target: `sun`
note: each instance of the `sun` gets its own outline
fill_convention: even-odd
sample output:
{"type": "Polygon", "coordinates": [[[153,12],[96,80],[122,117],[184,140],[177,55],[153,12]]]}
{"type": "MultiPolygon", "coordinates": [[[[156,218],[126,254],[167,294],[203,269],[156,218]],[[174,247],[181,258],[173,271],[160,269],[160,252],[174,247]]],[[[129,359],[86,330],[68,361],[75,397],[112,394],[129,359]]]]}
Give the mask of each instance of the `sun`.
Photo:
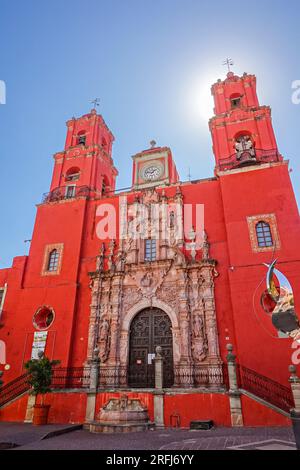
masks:
{"type": "Polygon", "coordinates": [[[192,121],[196,121],[198,124],[205,123],[207,124],[209,120],[214,114],[214,101],[211,92],[211,87],[216,81],[216,75],[210,74],[212,75],[204,77],[202,76],[194,77],[190,80],[186,87],[185,94],[186,92],[186,111],[192,121]]]}

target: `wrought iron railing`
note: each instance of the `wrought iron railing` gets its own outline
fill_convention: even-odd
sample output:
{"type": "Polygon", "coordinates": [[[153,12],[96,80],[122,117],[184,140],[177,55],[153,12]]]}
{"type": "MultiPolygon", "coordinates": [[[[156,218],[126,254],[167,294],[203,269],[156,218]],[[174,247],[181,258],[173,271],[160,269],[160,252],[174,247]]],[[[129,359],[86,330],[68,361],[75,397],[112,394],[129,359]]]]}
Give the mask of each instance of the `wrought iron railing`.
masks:
{"type": "Polygon", "coordinates": [[[28,373],[25,373],[7,384],[0,388],[0,408],[11,401],[20,396],[24,393],[28,391],[30,387],[28,383],[28,373]]]}
{"type": "Polygon", "coordinates": [[[252,158],[247,150],[242,155],[240,159],[237,159],[237,153],[232,154],[230,157],[219,160],[217,168],[220,171],[224,171],[240,167],[249,164],[260,164],[264,163],[277,162],[282,160],[282,156],[278,152],[276,149],[267,150],[259,149],[255,149],[255,158],[252,158]]]}
{"type": "Polygon", "coordinates": [[[100,192],[94,189],[92,189],[87,186],[77,186],[64,186],[56,188],[50,192],[44,194],[42,199],[42,203],[46,203],[59,202],[59,201],[71,199],[83,197],[85,198],[90,197],[91,193],[95,194],[100,195],[100,192]]]}
{"type": "Polygon", "coordinates": [[[239,388],[243,389],[266,401],[284,411],[289,412],[295,406],[294,403],[293,394],[291,389],[282,385],[277,382],[254,371],[243,366],[237,364],[237,375],[239,388]]]}
{"type": "MultiPolygon", "coordinates": [[[[55,367],[53,371],[51,386],[52,390],[63,389],[85,389],[89,388],[90,378],[90,369],[82,367],[62,368],[55,367]]],[[[29,374],[25,373],[0,388],[0,408],[31,389],[28,382],[29,374]]]]}
{"type": "Polygon", "coordinates": [[[68,368],[56,367],[53,370],[52,380],[51,384],[51,388],[56,389],[66,389],[85,388],[89,388],[90,374],[90,369],[83,367],[72,367],[68,368]]]}

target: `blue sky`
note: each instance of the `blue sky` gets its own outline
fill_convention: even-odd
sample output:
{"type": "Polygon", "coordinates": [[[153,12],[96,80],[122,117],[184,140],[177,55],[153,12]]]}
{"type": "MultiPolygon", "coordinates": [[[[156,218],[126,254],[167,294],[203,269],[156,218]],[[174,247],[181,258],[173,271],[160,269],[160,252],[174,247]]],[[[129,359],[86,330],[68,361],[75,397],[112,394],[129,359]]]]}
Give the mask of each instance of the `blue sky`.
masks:
{"type": "Polygon", "coordinates": [[[10,265],[13,256],[26,254],[28,249],[23,240],[31,238],[36,209],[35,205],[49,188],[53,164],[52,155],[63,148],[66,130],[64,122],[71,117],[86,113],[91,109],[90,100],[98,96],[101,100],[100,110],[116,138],[113,157],[120,173],[117,184],[119,189],[131,184],[131,155],[147,147],[150,140],[154,138],[158,144],[170,146],[182,180],[186,180],[189,167],[193,179],[212,176],[214,164],[207,121],[212,112],[209,95],[211,83],[225,76],[226,70],[221,64],[228,55],[235,61],[234,71],[239,74],[244,72],[255,73],[258,79],[258,92],[261,103],[272,105],[274,125],[280,151],[291,162],[293,183],[299,201],[300,191],[299,172],[300,168],[298,139],[299,135],[300,107],[291,103],[292,82],[300,78],[299,46],[300,42],[299,13],[299,0],[263,0],[244,3],[233,0],[202,1],[198,0],[25,0],[0,0],[0,79],[5,81],[7,89],[7,105],[0,105],[0,150],[1,162],[0,185],[1,210],[0,253],[0,268],[10,265]]]}

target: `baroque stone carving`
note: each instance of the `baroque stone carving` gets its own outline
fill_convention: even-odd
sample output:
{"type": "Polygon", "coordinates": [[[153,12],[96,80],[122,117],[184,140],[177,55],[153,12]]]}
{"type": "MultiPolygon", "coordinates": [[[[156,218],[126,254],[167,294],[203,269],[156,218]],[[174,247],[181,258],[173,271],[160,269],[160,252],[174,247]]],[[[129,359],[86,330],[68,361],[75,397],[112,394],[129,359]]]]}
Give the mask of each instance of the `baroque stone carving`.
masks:
{"type": "Polygon", "coordinates": [[[105,318],[103,318],[100,326],[99,339],[99,357],[101,362],[103,363],[107,360],[109,353],[109,343],[110,325],[109,321],[105,318]]]}
{"type": "MultiPolygon", "coordinates": [[[[210,258],[208,237],[204,232],[202,251],[202,256],[196,256],[192,259],[183,252],[183,240],[161,240],[157,245],[156,259],[149,263],[143,260],[143,241],[129,236],[117,247],[115,241],[110,242],[107,252],[107,266],[103,262],[105,254],[102,246],[95,268],[95,272],[91,273],[91,292],[92,296],[88,344],[87,365],[92,361],[94,348],[99,347],[99,357],[101,364],[100,382],[101,387],[128,386],[127,378],[130,355],[130,332],[136,305],[140,305],[135,314],[146,308],[154,307],[163,310],[171,320],[175,385],[186,387],[204,383],[204,378],[209,376],[210,367],[220,367],[221,361],[219,353],[218,336],[214,298],[214,285],[217,274],[215,261],[210,258]]],[[[159,201],[160,197],[155,188],[144,192],[139,196],[142,202],[149,204],[159,201]]],[[[172,201],[182,204],[183,200],[180,189],[177,189],[172,201]]],[[[145,355],[150,354],[155,351],[146,351],[145,355]]]]}
{"type": "Polygon", "coordinates": [[[205,333],[204,323],[202,318],[198,312],[194,312],[193,317],[193,331],[192,338],[193,336],[192,349],[192,354],[193,358],[196,363],[201,362],[206,358],[208,348],[207,343],[207,339],[205,333]]]}

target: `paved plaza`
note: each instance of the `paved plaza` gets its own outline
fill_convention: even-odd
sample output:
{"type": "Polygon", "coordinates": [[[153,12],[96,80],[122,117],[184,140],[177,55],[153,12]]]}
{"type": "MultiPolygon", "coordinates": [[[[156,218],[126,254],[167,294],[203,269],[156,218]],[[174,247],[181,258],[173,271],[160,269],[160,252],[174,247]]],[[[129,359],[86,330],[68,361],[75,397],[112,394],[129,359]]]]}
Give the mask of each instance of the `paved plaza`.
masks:
{"type": "Polygon", "coordinates": [[[92,434],[88,431],[67,425],[52,425],[36,427],[29,424],[7,423],[0,423],[0,448],[10,448],[16,450],[159,450],[163,451],[174,450],[180,451],[213,450],[295,450],[294,436],[291,428],[214,428],[208,431],[195,431],[170,429],[124,434],[92,434]]]}

